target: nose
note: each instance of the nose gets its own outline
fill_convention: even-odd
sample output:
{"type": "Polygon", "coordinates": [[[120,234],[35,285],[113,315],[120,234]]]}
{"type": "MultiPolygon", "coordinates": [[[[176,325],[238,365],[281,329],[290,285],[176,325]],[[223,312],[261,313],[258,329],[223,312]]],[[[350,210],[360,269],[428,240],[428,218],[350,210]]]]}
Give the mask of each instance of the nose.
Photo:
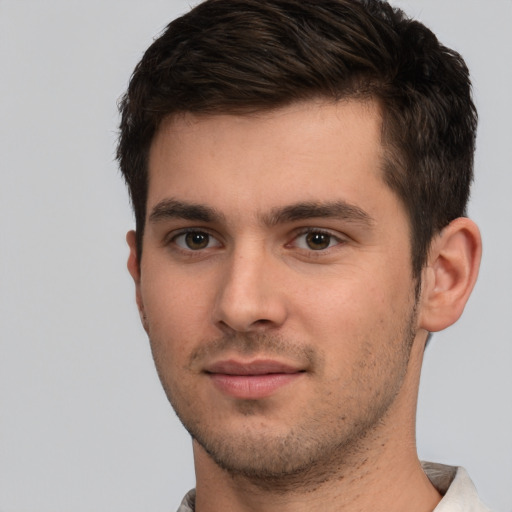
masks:
{"type": "Polygon", "coordinates": [[[220,279],[214,312],[214,321],[219,328],[224,331],[230,330],[239,332],[266,331],[279,328],[285,321],[287,314],[287,303],[282,269],[272,256],[260,251],[239,251],[235,252],[225,263],[225,270],[220,279]]]}

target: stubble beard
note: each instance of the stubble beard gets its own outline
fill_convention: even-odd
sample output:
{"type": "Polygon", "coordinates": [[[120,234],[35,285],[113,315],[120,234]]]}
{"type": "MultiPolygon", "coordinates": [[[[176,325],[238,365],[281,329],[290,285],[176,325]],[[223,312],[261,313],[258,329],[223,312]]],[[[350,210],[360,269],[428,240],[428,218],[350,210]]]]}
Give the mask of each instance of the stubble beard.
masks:
{"type": "MultiPolygon", "coordinates": [[[[361,367],[375,367],[387,375],[381,385],[372,389],[368,388],[367,377],[371,374],[354,372],[347,387],[355,393],[344,397],[344,404],[336,403],[331,396],[318,396],[316,402],[322,405],[314,410],[305,410],[301,421],[292,426],[283,434],[248,429],[242,432],[222,431],[211,429],[207,418],[203,417],[200,410],[187,408],[183,405],[194,398],[183,394],[176,385],[166,385],[165,374],[158,372],[169,400],[180,420],[191,436],[216,464],[234,478],[247,480],[259,488],[276,492],[313,489],[334,478],[343,478],[345,474],[364,466],[368,458],[368,445],[379,441],[379,429],[385,423],[388,412],[401,388],[407,370],[412,346],[415,337],[416,303],[395,336],[401,342],[392,344],[390,351],[382,362],[372,354],[372,344],[367,342],[366,352],[368,360],[359,362],[361,367]],[[363,398],[357,392],[363,388],[369,390],[363,398]]],[[[227,347],[235,347],[242,353],[288,354],[297,347],[276,336],[268,335],[249,334],[224,337],[205,346],[195,358],[209,351],[221,350],[227,347]]],[[[239,402],[238,413],[248,417],[264,413],[265,404],[255,399],[239,402]]],[[[301,349],[305,357],[311,358],[316,366],[321,365],[322,357],[314,348],[301,349]]],[[[155,356],[157,370],[161,368],[155,356]]]]}

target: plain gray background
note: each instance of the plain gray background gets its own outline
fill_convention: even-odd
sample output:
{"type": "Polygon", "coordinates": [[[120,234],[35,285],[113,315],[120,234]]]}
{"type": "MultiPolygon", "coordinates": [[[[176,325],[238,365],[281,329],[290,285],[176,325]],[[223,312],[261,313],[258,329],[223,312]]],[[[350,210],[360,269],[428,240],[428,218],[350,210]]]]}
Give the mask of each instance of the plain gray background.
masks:
{"type": "MultiPolygon", "coordinates": [[[[109,1],[91,0],[0,0],[0,512],[94,512],[173,511],[194,481],[190,442],[161,391],[134,303],[132,284],[126,269],[125,232],[133,227],[127,196],[113,157],[118,119],[115,105],[143,51],[171,18],[188,10],[189,2],[180,0],[109,1]]],[[[445,44],[461,52],[471,69],[480,119],[475,185],[469,213],[482,228],[485,249],[479,283],[459,324],[434,337],[427,351],[421,387],[418,420],[418,444],[421,458],[466,466],[484,500],[497,512],[512,512],[512,338],[509,330],[512,314],[512,175],[511,171],[512,123],[512,0],[396,0],[396,4],[431,27],[445,44]]]]}

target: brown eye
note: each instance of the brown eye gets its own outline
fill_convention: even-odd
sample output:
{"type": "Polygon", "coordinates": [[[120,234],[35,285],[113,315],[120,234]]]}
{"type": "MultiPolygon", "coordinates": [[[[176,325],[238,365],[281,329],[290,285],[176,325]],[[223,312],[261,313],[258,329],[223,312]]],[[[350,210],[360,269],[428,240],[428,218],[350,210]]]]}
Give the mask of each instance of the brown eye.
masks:
{"type": "Polygon", "coordinates": [[[193,231],[191,230],[178,235],[173,238],[173,242],[179,247],[184,250],[193,251],[197,251],[217,247],[221,247],[219,241],[208,233],[203,231],[193,231]]]}
{"type": "Polygon", "coordinates": [[[317,232],[310,232],[305,236],[305,241],[308,247],[313,250],[322,250],[328,248],[331,244],[331,235],[325,233],[317,232]]]}
{"type": "Polygon", "coordinates": [[[197,232],[190,232],[185,235],[185,242],[188,248],[193,250],[197,250],[206,248],[209,244],[209,236],[207,233],[197,232]]]}

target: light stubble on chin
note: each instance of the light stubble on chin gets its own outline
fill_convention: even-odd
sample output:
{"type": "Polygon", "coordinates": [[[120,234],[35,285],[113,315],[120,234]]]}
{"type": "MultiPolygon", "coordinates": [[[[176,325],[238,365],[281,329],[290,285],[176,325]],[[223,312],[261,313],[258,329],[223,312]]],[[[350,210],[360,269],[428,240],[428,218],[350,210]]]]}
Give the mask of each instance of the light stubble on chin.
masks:
{"type": "MultiPolygon", "coordinates": [[[[309,404],[299,419],[285,432],[274,432],[250,427],[235,433],[216,430],[201,413],[200,404],[190,407],[193,398],[185,390],[166,382],[165,375],[160,374],[167,395],[180,420],[192,437],[217,465],[236,479],[244,479],[261,489],[283,492],[312,490],[333,477],[343,477],[344,468],[357,469],[365,465],[367,459],[364,450],[368,440],[378,436],[379,428],[400,389],[406,372],[413,340],[416,310],[414,307],[395,334],[401,339],[386,356],[386,361],[379,360],[372,352],[372,343],[362,341],[361,352],[368,357],[343,385],[352,392],[343,396],[344,404],[338,403],[336,393],[326,391],[309,404]],[[372,375],[358,370],[374,367],[388,373],[386,389],[372,388],[365,379],[372,375]],[[358,395],[362,388],[367,389],[365,397],[358,395]]],[[[205,362],[230,351],[243,355],[281,356],[307,368],[306,377],[315,381],[322,378],[326,356],[316,347],[296,345],[274,335],[250,333],[226,336],[200,345],[189,357],[186,370],[190,372],[198,371],[205,362]]],[[[241,400],[236,405],[238,415],[265,417],[266,401],[241,400]]]]}

